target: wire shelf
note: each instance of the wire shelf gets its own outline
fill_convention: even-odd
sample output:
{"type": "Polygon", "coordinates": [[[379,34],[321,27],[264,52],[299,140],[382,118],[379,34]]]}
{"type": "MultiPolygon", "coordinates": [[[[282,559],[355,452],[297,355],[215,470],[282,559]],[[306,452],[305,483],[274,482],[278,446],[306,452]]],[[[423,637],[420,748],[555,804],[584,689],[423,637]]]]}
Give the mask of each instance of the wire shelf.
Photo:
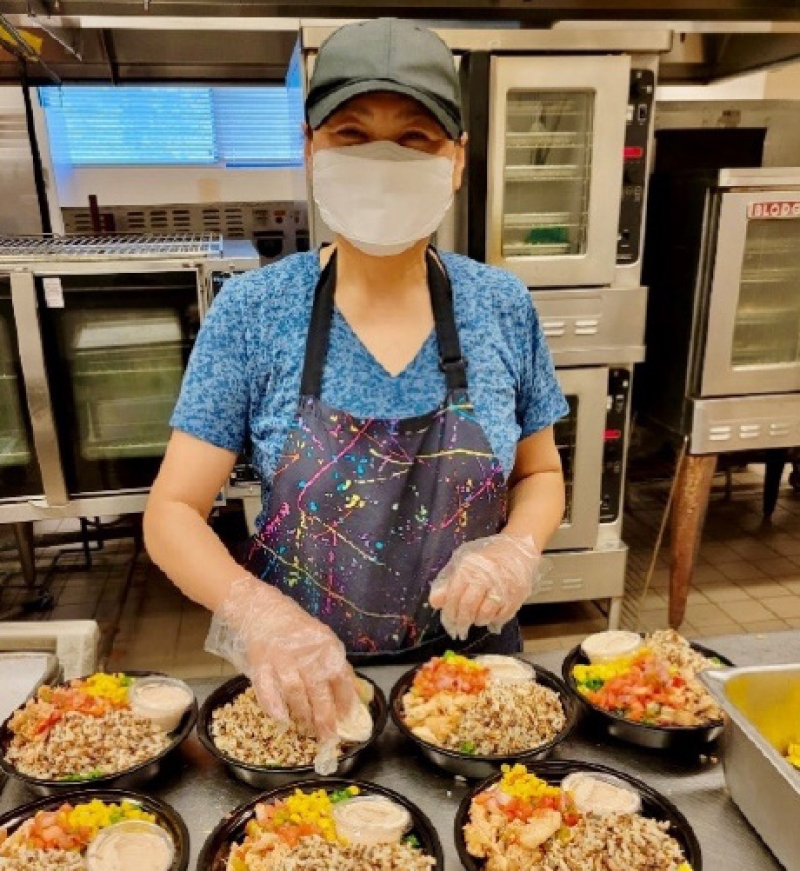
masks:
{"type": "Polygon", "coordinates": [[[537,131],[535,132],[508,132],[505,137],[507,149],[548,147],[549,148],[571,148],[584,147],[591,144],[591,133],[565,132],[551,132],[537,131]]]}
{"type": "Polygon", "coordinates": [[[583,211],[578,213],[557,212],[508,213],[503,217],[504,228],[509,229],[529,229],[535,227],[552,227],[577,228],[585,226],[588,220],[588,211],[583,211]]]}
{"type": "Polygon", "coordinates": [[[503,244],[503,255],[507,257],[526,256],[544,256],[563,255],[572,253],[573,246],[569,243],[536,243],[512,242],[503,244]]]}
{"type": "Polygon", "coordinates": [[[582,166],[568,164],[562,165],[532,165],[524,164],[522,165],[508,165],[505,169],[505,177],[507,181],[531,183],[558,181],[583,181],[585,176],[582,166]]]}
{"type": "Polygon", "coordinates": [[[212,233],[159,235],[145,234],[86,236],[61,236],[53,235],[31,236],[0,236],[0,262],[43,259],[83,260],[151,259],[156,258],[179,259],[187,257],[210,257],[222,255],[222,236],[212,233]]]}

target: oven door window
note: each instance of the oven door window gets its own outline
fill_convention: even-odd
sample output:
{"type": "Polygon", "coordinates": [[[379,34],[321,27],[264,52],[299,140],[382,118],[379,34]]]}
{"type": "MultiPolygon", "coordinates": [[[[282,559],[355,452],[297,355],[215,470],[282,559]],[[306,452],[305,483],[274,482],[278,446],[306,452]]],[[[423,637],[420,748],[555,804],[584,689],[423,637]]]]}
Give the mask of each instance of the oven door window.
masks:
{"type": "Polygon", "coordinates": [[[561,460],[565,486],[565,511],[562,523],[567,524],[571,523],[573,507],[573,498],[575,478],[575,462],[578,439],[577,435],[579,400],[577,395],[567,395],[566,399],[569,406],[569,411],[567,415],[555,423],[554,428],[555,441],[561,460]]]}
{"type": "Polygon", "coordinates": [[[703,343],[698,337],[695,359],[700,378],[699,391],[703,397],[790,393],[800,390],[800,215],[800,198],[795,191],[731,191],[719,195],[718,221],[709,224],[707,234],[714,244],[713,265],[703,291],[708,297],[707,327],[703,343]]]}
{"type": "Polygon", "coordinates": [[[503,257],[579,256],[586,253],[589,215],[594,97],[590,91],[553,91],[513,90],[508,93],[505,145],[505,179],[502,247],[503,257]]]}
{"type": "Polygon", "coordinates": [[[732,369],[741,371],[759,367],[795,365],[800,363],[800,243],[800,219],[762,220],[748,221],[738,300],[735,319],[731,357],[732,369]]]}
{"type": "Polygon", "coordinates": [[[169,420],[199,324],[197,272],[187,271],[164,273],[137,273],[95,276],[61,276],[64,308],[46,308],[46,353],[67,484],[71,494],[146,488],[151,486],[170,435],[169,420]]]}
{"type": "Polygon", "coordinates": [[[7,277],[0,275],[0,500],[42,494],[42,484],[34,453],[31,430],[23,382],[10,294],[10,283],[7,277]]]}

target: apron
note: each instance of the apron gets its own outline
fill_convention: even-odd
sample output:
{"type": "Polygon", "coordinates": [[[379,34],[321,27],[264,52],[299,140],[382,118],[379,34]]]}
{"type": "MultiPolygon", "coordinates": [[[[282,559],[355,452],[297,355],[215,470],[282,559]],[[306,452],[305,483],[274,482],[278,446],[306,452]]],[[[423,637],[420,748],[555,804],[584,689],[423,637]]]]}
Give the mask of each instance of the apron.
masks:
{"type": "Polygon", "coordinates": [[[276,467],[262,528],[249,544],[245,566],[256,576],[278,588],[338,634],[354,664],[418,662],[453,648],[473,652],[515,653],[522,649],[518,624],[512,620],[498,636],[474,626],[466,642],[455,642],[443,632],[438,613],[427,604],[431,585],[461,543],[498,533],[505,520],[507,489],[504,475],[467,395],[467,365],[462,356],[454,314],[452,288],[444,268],[429,249],[425,256],[440,359],[447,386],[445,401],[433,412],[407,419],[360,419],[320,401],[322,378],[327,355],[336,284],[336,252],[332,255],[316,286],[307,340],[298,411],[276,467]]]}

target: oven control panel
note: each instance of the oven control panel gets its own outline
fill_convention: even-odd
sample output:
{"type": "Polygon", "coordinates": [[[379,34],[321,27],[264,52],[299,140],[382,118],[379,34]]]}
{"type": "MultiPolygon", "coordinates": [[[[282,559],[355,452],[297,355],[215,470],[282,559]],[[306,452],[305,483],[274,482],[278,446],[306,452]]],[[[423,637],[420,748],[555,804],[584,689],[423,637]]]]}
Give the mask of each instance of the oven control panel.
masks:
{"type": "Polygon", "coordinates": [[[628,405],[630,396],[631,374],[628,369],[612,368],[609,372],[606,418],[604,437],[600,517],[600,523],[613,523],[618,519],[622,506],[625,436],[628,418],[628,405]]]}
{"type": "Polygon", "coordinates": [[[647,159],[655,93],[655,73],[650,69],[632,69],[631,76],[624,153],[623,181],[617,251],[617,263],[622,264],[634,263],[639,259],[641,251],[642,221],[647,173],[647,159]]]}

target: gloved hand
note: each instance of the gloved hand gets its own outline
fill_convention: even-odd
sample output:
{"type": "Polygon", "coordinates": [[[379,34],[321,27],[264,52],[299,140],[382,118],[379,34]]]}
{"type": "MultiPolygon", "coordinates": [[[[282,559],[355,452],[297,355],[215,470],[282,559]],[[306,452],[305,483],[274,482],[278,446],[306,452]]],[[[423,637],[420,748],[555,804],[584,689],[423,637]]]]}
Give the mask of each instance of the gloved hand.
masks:
{"type": "Polygon", "coordinates": [[[540,577],[541,555],[532,537],[501,533],[461,544],[432,586],[429,600],[432,607],[441,610],[441,622],[446,632],[454,639],[465,640],[471,626],[487,626],[492,633],[499,634],[504,624],[514,617],[520,608],[533,592],[540,577]]]}
{"type": "Polygon", "coordinates": [[[296,603],[276,589],[252,576],[246,576],[233,582],[228,596],[214,615],[205,646],[206,650],[225,658],[251,680],[258,702],[267,713],[280,724],[294,723],[302,730],[315,733],[320,742],[315,766],[320,774],[329,774],[336,770],[337,718],[346,716],[353,705],[358,704],[354,673],[347,662],[344,645],[329,628],[308,614],[296,603]]]}

